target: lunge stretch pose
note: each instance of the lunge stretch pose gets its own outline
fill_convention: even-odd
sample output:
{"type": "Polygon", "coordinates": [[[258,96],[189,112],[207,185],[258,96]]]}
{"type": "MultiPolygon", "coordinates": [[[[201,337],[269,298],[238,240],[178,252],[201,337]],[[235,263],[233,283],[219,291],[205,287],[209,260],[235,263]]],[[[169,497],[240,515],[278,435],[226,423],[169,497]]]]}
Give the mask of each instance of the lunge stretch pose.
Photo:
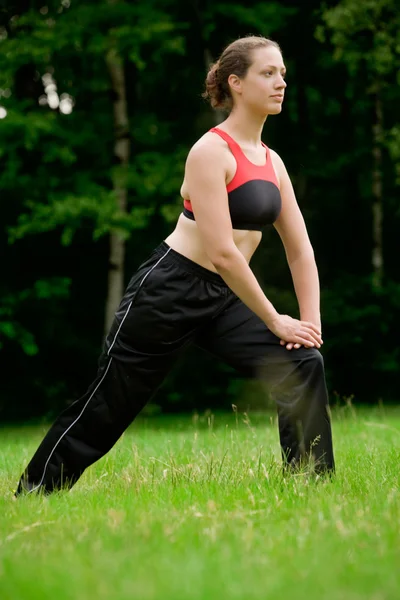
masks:
{"type": "Polygon", "coordinates": [[[194,343],[227,362],[244,375],[265,380],[277,406],[280,440],[284,464],[290,468],[311,457],[316,472],[333,472],[334,464],[330,423],[323,360],[319,350],[322,343],[319,300],[319,279],[313,251],[285,166],[279,156],[261,142],[261,133],[267,117],[281,112],[285,93],[285,68],[280,48],[275,42],[259,37],[244,37],[231,43],[208,72],[205,93],[213,106],[228,109],[227,119],[203,135],[189,151],[181,192],[185,206],[173,232],[152,253],[138,269],[130,281],[104,345],[96,378],[85,394],[62,413],[49,430],[20,479],[17,493],[48,492],[75,484],[86,468],[108,452],[151,397],[187,345],[194,343]],[[252,256],[260,242],[263,228],[272,224],[282,239],[299,304],[300,320],[280,314],[264,294],[249,265],[252,256]]]}

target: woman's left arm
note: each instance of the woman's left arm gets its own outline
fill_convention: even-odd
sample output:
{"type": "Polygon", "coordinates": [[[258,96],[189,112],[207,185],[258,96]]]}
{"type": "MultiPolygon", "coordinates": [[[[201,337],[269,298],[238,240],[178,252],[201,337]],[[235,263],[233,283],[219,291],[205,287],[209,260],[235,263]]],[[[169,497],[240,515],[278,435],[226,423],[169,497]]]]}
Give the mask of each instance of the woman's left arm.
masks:
{"type": "MultiPolygon", "coordinates": [[[[270,150],[275,170],[279,180],[282,203],[282,210],[274,225],[283,243],[299,306],[301,320],[313,322],[321,332],[320,298],[320,287],[317,267],[312,246],[310,242],[305,223],[296,199],[292,184],[283,161],[276,152],[270,150]]],[[[289,343],[286,348],[291,349],[294,345],[289,343]]]]}

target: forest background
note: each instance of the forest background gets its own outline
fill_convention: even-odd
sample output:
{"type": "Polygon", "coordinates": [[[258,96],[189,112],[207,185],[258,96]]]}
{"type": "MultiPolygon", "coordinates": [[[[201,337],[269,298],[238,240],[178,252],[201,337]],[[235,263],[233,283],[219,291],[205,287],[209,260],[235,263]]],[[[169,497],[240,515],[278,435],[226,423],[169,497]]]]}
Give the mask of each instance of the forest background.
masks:
{"type": "MultiPolygon", "coordinates": [[[[385,403],[399,402],[400,330],[399,226],[400,222],[400,6],[397,0],[286,1],[282,2],[199,0],[30,0],[0,1],[0,265],[0,421],[47,419],[81,395],[94,377],[103,338],[119,297],[134,270],[171,230],[183,207],[179,192],[187,152],[196,139],[224,118],[201,98],[206,70],[227,44],[240,36],[251,34],[268,36],[281,44],[287,69],[287,93],[282,115],[267,119],[263,140],[281,155],[292,179],[316,255],[321,280],[323,333],[327,380],[332,402],[385,403]]],[[[184,355],[147,410],[171,411],[221,409],[235,405],[263,407],[265,395],[258,385],[239,380],[233,370],[194,348],[184,355]]],[[[280,312],[297,316],[297,305],[283,247],[273,228],[268,229],[251,266],[268,296],[280,312]]]]}

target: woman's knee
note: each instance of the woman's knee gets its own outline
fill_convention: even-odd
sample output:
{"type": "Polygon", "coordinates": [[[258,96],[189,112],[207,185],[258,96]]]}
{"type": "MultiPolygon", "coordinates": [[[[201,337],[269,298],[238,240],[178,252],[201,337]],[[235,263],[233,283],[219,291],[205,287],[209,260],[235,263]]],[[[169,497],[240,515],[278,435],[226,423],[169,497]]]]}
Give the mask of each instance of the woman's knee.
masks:
{"type": "Polygon", "coordinates": [[[318,381],[325,382],[325,376],[324,359],[321,353],[318,349],[314,348],[309,348],[302,356],[299,362],[299,371],[303,374],[302,378],[306,381],[308,381],[310,385],[314,385],[318,381]]]}
{"type": "Polygon", "coordinates": [[[308,348],[307,351],[306,360],[310,362],[316,368],[324,368],[324,360],[323,356],[320,351],[316,348],[308,348]]]}

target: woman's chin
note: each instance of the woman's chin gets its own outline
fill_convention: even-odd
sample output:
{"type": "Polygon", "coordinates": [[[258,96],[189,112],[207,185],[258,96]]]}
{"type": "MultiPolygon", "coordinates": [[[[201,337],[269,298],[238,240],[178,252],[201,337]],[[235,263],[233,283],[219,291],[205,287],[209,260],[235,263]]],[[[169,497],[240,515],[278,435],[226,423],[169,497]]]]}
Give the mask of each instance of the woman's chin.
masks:
{"type": "Polygon", "coordinates": [[[279,103],[275,102],[272,104],[270,103],[262,108],[263,109],[259,109],[261,115],[265,118],[266,118],[270,115],[276,115],[281,113],[282,109],[282,103],[279,103]]]}
{"type": "Polygon", "coordinates": [[[282,112],[282,103],[274,103],[274,105],[268,107],[268,114],[272,115],[279,114],[282,112]]]}

